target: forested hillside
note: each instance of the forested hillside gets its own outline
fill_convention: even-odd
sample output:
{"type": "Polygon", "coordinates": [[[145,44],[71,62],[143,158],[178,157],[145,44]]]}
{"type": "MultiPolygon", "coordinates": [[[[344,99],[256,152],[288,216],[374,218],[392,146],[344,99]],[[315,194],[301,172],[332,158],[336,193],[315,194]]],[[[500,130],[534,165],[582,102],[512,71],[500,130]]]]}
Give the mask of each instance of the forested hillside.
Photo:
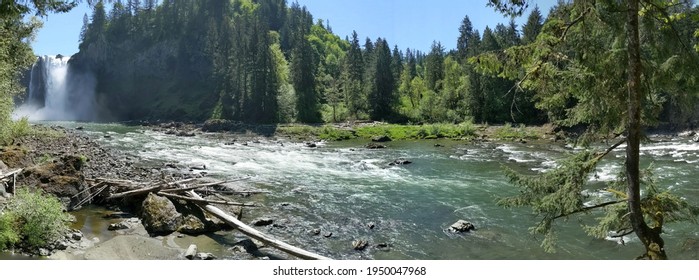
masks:
{"type": "MultiPolygon", "coordinates": [[[[408,123],[457,122],[499,123],[512,122],[534,124],[576,119],[575,124],[596,125],[600,120],[586,119],[578,104],[586,101],[586,87],[615,87],[606,83],[624,79],[607,79],[599,75],[623,76],[623,38],[615,38],[608,25],[588,24],[565,30],[566,44],[557,47],[558,63],[580,65],[578,73],[571,72],[555,77],[561,83],[552,83],[567,93],[544,98],[536,92],[550,90],[516,82],[526,74],[520,70],[505,73],[495,59],[509,56],[522,62],[525,58],[512,55],[512,50],[534,46],[538,37],[547,38],[561,33],[561,23],[575,21],[565,17],[569,5],[561,3],[552,10],[546,19],[538,9],[532,9],[524,26],[517,26],[513,21],[480,31],[473,28],[467,15],[459,28],[456,50],[447,50],[437,41],[427,53],[404,46],[391,45],[385,38],[360,38],[360,30],[343,39],[332,32],[331,23],[313,17],[305,7],[282,0],[239,0],[227,1],[151,0],[116,1],[96,2],[92,15],[85,15],[79,53],[72,57],[72,66],[97,74],[97,100],[106,112],[101,118],[112,120],[187,120],[226,119],[255,123],[297,122],[314,123],[366,119],[408,123]]],[[[697,41],[694,35],[697,23],[689,18],[676,19],[675,28],[658,28],[649,15],[645,21],[642,39],[646,71],[645,90],[652,94],[645,110],[661,122],[685,125],[697,120],[696,67],[692,67],[694,60],[675,55],[679,51],[689,51],[697,41]]],[[[679,5],[674,9],[685,9],[689,15],[698,15],[695,8],[679,5]]],[[[531,56],[555,55],[526,52],[531,56]]],[[[599,17],[610,17],[614,14],[600,14],[599,17]]],[[[613,99],[599,99],[598,102],[609,102],[613,99]]]]}

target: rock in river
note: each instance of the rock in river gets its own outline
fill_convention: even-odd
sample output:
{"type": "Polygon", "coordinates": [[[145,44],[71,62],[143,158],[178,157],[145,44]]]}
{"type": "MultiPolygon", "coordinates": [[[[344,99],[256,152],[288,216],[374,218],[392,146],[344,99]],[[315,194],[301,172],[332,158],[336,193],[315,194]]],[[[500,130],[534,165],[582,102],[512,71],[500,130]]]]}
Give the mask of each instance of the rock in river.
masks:
{"type": "Polygon", "coordinates": [[[353,249],[356,250],[363,250],[368,246],[368,242],[364,240],[356,240],[352,242],[353,249]]]}
{"type": "Polygon", "coordinates": [[[261,218],[252,222],[253,225],[256,226],[265,226],[273,224],[274,220],[270,218],[261,218]]]}
{"type": "Polygon", "coordinates": [[[387,147],[384,145],[372,142],[373,143],[368,143],[365,147],[369,149],[382,149],[387,147]]]}
{"type": "Polygon", "coordinates": [[[458,220],[458,221],[451,225],[449,229],[450,231],[458,233],[468,232],[472,230],[475,230],[475,226],[471,223],[467,221],[463,220],[458,220]]]}

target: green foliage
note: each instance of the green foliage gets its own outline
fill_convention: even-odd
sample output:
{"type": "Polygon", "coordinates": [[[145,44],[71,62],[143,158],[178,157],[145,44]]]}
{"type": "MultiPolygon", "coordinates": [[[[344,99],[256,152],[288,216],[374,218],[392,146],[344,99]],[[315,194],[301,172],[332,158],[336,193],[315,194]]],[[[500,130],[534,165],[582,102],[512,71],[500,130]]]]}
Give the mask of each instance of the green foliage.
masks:
{"type": "Polygon", "coordinates": [[[52,196],[44,194],[39,191],[30,191],[25,188],[19,188],[14,196],[8,203],[3,215],[8,215],[13,218],[21,240],[26,246],[34,248],[44,246],[60,238],[67,231],[67,224],[70,220],[70,215],[64,212],[63,206],[59,200],[52,196]]]}
{"type": "Polygon", "coordinates": [[[419,139],[425,139],[448,138],[452,139],[469,138],[475,136],[476,128],[472,123],[468,122],[457,124],[439,124],[441,123],[426,125],[393,125],[389,124],[381,125],[369,125],[356,128],[357,137],[369,139],[376,136],[381,136],[385,135],[394,140],[419,139]]]}
{"type": "Polygon", "coordinates": [[[20,241],[20,237],[17,226],[16,222],[17,220],[12,213],[9,213],[0,211],[0,251],[4,250],[12,245],[16,244],[20,241]]]}
{"type": "Polygon", "coordinates": [[[494,135],[495,139],[506,140],[529,139],[538,139],[539,135],[533,131],[529,129],[523,124],[520,124],[517,128],[513,127],[510,123],[506,123],[506,124],[496,129],[494,135]]]}

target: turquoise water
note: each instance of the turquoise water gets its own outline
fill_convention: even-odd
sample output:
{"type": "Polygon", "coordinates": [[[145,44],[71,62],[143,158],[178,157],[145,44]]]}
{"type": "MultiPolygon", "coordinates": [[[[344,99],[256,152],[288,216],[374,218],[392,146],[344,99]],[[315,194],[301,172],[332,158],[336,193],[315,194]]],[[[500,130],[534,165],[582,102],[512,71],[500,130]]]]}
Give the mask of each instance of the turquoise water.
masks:
{"type": "MultiPolygon", "coordinates": [[[[271,193],[236,199],[257,202],[265,207],[246,210],[243,220],[247,222],[262,216],[273,218],[284,227],[266,227],[261,230],[290,243],[333,258],[348,259],[632,259],[642,253],[642,247],[634,237],[626,237],[624,244],[611,238],[601,240],[586,236],[578,224],[594,219],[594,215],[583,215],[557,224],[559,239],[557,253],[545,253],[539,245],[542,237],[530,235],[527,229],[539,220],[526,209],[504,209],[495,204],[496,198],[517,193],[503,176],[502,167],[507,166],[525,172],[539,172],[555,167],[555,160],[573,149],[561,145],[548,143],[472,143],[439,140],[390,142],[388,149],[370,150],[362,148],[364,141],[321,143],[318,148],[308,148],[304,145],[281,140],[259,139],[259,143],[224,145],[232,137],[208,134],[188,138],[166,135],[139,127],[129,127],[113,124],[80,124],[86,128],[86,132],[108,146],[141,157],[145,163],[160,166],[165,162],[183,165],[206,165],[209,176],[222,178],[252,177],[241,183],[241,187],[267,190],[271,193]],[[477,226],[475,232],[457,236],[443,230],[459,219],[468,220],[477,226]],[[353,250],[351,244],[354,239],[368,240],[371,247],[363,252],[353,250]],[[411,160],[413,164],[401,166],[388,166],[390,162],[400,158],[411,160]],[[324,233],[333,232],[330,238],[307,234],[316,227],[324,233]],[[387,243],[390,250],[380,250],[371,245],[387,243]],[[112,138],[100,137],[107,132],[112,138]],[[368,228],[369,223],[376,224],[373,229],[368,228]],[[434,147],[437,142],[444,147],[434,147]]],[[[699,179],[699,145],[686,139],[672,139],[665,142],[643,145],[644,164],[653,163],[661,184],[691,201],[699,201],[699,190],[694,183],[699,179]]],[[[667,225],[665,237],[669,256],[674,259],[698,259],[699,227],[695,223],[667,225]]],[[[623,150],[617,150],[603,163],[590,185],[598,187],[618,173],[623,150]]],[[[231,247],[226,238],[219,238],[222,248],[231,247]]],[[[62,123],[65,127],[74,127],[79,124],[62,123]]],[[[603,196],[607,194],[593,191],[595,195],[603,196]]]]}

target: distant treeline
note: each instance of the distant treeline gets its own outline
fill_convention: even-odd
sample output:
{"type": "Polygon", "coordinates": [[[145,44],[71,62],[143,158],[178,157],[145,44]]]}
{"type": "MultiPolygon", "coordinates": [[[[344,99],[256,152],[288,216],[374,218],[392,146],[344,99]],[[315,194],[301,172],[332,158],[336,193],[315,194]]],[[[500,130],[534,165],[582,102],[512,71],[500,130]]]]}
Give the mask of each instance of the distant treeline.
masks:
{"type": "MultiPolygon", "coordinates": [[[[434,42],[429,53],[392,46],[383,38],[360,40],[356,32],[343,39],[334,34],[329,23],[314,19],[307,9],[297,3],[287,4],[286,0],[233,0],[229,1],[153,0],[115,0],[107,15],[104,2],[97,1],[90,18],[85,14],[79,53],[72,57],[73,67],[94,73],[98,79],[97,96],[106,118],[118,120],[186,120],[227,119],[255,123],[299,122],[309,123],[332,122],[361,119],[407,123],[463,122],[494,123],[514,122],[536,124],[568,119],[580,96],[575,94],[543,100],[534,91],[512,79],[526,75],[488,71],[488,55],[505,55],[504,50],[534,43],[550,21],[570,21],[563,12],[571,4],[559,3],[545,19],[536,7],[520,29],[513,21],[480,31],[473,28],[467,15],[461,23],[456,50],[447,50],[438,42],[434,42]]],[[[692,82],[685,87],[663,89],[662,79],[694,79],[697,66],[677,76],[649,78],[646,89],[656,97],[654,107],[661,122],[684,124],[697,119],[697,91],[692,82]]],[[[610,63],[623,63],[623,56],[612,62],[607,50],[619,49],[622,44],[609,35],[619,33],[601,25],[567,29],[567,37],[595,39],[572,45],[562,52],[568,59],[595,63],[602,74],[610,63]]],[[[689,46],[696,44],[694,21],[687,21],[673,30],[647,28],[643,41],[647,67],[675,67],[655,54],[671,47],[658,40],[669,34],[679,38],[689,46]]],[[[625,83],[612,75],[590,77],[592,83],[625,83]]]]}

